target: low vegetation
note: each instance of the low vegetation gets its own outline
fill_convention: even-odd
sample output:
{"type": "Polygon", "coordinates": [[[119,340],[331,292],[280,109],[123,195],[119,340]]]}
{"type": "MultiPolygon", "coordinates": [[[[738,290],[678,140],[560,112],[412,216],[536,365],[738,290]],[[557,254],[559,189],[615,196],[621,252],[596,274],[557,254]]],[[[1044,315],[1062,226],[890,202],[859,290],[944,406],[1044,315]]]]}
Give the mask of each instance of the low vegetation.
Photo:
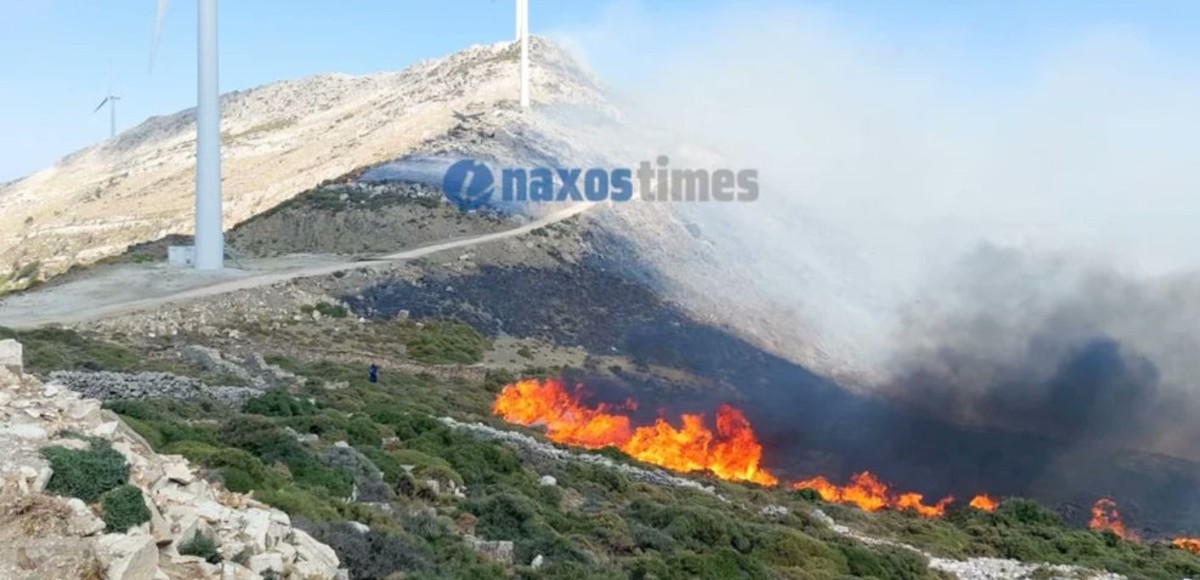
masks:
{"type": "Polygon", "coordinates": [[[125,533],[131,528],[149,521],[152,517],[140,489],[134,486],[126,484],[112,489],[101,496],[101,516],[106,525],[106,530],[110,533],[125,533]]]}
{"type": "Polygon", "coordinates": [[[11,293],[19,292],[31,289],[40,285],[43,281],[41,275],[41,263],[37,261],[14,267],[6,276],[0,276],[0,296],[11,293]]]}
{"type": "Polygon", "coordinates": [[[195,533],[191,538],[179,545],[178,550],[179,554],[185,556],[192,556],[201,558],[211,564],[217,564],[221,562],[222,558],[218,550],[218,546],[212,538],[202,533],[195,533]]]}
{"type": "MultiPolygon", "coordinates": [[[[695,489],[662,487],[639,482],[608,468],[529,455],[446,426],[438,416],[495,423],[488,410],[496,392],[516,377],[498,372],[476,382],[391,370],[371,384],[359,366],[272,356],[267,360],[310,380],[303,389],[269,391],[234,410],[172,400],[116,401],[107,405],[160,452],[182,454],[203,468],[207,477],[288,512],[301,527],[333,547],[356,578],[497,578],[766,578],[915,580],[941,578],[921,555],[908,549],[870,546],[840,536],[809,515],[815,506],[869,536],[898,540],[945,557],[991,556],[1112,570],[1136,579],[1200,577],[1200,558],[1161,544],[1135,544],[1113,536],[1065,526],[1056,515],[1031,502],[1010,499],[991,515],[962,507],[935,521],[897,512],[868,513],[822,502],[810,492],[735,485],[707,478],[721,497],[695,489]],[[485,541],[512,541],[511,566],[474,551],[464,539],[468,534],[485,541]],[[768,517],[761,510],[769,504],[787,508],[786,514],[768,517]],[[545,474],[554,477],[556,485],[541,485],[545,474]],[[350,522],[367,525],[365,533],[350,522]]],[[[110,529],[138,524],[134,494],[123,490],[129,469],[117,453],[94,440],[86,451],[52,447],[44,452],[55,468],[51,491],[100,502],[110,529]]],[[[436,360],[445,360],[477,339],[455,326],[413,325],[400,331],[407,343],[443,343],[436,360]]],[[[78,368],[73,356],[128,365],[130,356],[111,353],[97,358],[96,344],[73,348],[70,336],[65,344],[50,348],[68,368],[78,368]]],[[[179,550],[206,558],[218,557],[199,535],[179,550]]]]}
{"type": "Polygon", "coordinates": [[[96,502],[106,493],[126,483],[129,476],[129,467],[123,456],[102,439],[90,439],[86,449],[72,449],[60,446],[53,446],[42,449],[43,456],[49,461],[53,473],[46,486],[47,492],[59,495],[78,498],[89,503],[96,502]]]}
{"type": "Polygon", "coordinates": [[[491,348],[491,342],[471,326],[458,322],[433,322],[424,324],[418,323],[411,323],[402,327],[400,331],[400,337],[407,346],[409,356],[417,361],[429,364],[473,364],[482,360],[484,353],[491,348]]]}

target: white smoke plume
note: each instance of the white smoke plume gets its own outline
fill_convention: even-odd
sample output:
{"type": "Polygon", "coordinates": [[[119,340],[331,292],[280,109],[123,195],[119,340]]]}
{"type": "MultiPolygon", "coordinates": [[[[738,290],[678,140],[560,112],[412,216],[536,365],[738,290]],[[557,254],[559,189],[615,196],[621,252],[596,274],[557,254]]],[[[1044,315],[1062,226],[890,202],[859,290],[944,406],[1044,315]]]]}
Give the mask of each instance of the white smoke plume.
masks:
{"type": "MultiPolygon", "coordinates": [[[[1196,221],[1200,216],[1200,165],[1194,162],[1200,119],[1200,70],[1136,26],[1079,26],[1040,44],[986,59],[965,57],[971,30],[906,44],[838,12],[783,2],[730,2],[723,8],[673,12],[669,22],[639,2],[616,2],[598,24],[560,33],[640,114],[643,122],[717,149],[728,162],[760,170],[760,201],[742,204],[697,204],[672,210],[702,231],[717,260],[674,277],[702,284],[720,302],[761,305],[753,325],[776,325],[777,351],[835,353],[831,360],[795,355],[827,374],[852,366],[873,387],[906,397],[907,379],[946,368],[939,357],[1017,368],[1028,363],[1031,376],[1051,374],[1056,361],[1032,362],[1031,341],[1062,330],[1061,342],[1107,337],[1156,367],[1154,396],[1186,400],[1200,371],[1194,348],[1200,344],[1200,297],[1190,275],[1200,263],[1196,221]]],[[[972,402],[998,387],[990,373],[959,369],[941,374],[946,387],[972,402]]],[[[1177,451],[1179,442],[1158,431],[1138,434],[1137,445],[1177,451]]],[[[978,421],[977,411],[963,408],[955,419],[978,421]]]]}

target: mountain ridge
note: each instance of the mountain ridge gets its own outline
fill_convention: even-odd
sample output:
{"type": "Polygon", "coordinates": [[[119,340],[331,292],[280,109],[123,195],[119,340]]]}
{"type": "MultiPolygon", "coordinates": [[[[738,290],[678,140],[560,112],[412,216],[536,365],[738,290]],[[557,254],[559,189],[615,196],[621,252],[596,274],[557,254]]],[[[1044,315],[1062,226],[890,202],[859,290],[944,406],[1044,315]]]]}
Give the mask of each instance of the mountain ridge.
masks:
{"type": "MultiPolygon", "coordinates": [[[[403,70],[361,76],[322,74],[222,95],[222,121],[225,224],[228,228],[320,183],[364,166],[401,156],[455,126],[453,111],[483,110],[497,106],[514,108],[517,83],[516,67],[506,65],[516,56],[513,43],[474,46],[446,57],[419,62],[403,70]]],[[[0,187],[0,237],[0,278],[36,263],[39,279],[122,252],[127,246],[173,234],[190,234],[195,108],[151,118],[111,140],[69,154],[54,165],[0,187]]],[[[532,43],[533,69],[531,78],[538,107],[566,103],[604,103],[598,85],[566,51],[549,41],[536,37],[532,43]]]]}

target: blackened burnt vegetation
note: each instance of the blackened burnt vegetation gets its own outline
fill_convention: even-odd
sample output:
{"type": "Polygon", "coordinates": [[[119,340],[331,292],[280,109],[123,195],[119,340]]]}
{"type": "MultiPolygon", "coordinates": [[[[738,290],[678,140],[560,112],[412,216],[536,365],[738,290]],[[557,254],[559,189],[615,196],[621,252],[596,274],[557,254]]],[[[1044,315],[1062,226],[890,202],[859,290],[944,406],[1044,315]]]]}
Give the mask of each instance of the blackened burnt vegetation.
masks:
{"type": "MultiPolygon", "coordinates": [[[[1083,400],[1056,425],[1076,438],[1063,438],[1053,431],[990,429],[965,426],[879,399],[856,396],[803,367],[765,352],[724,330],[697,322],[643,285],[596,266],[566,265],[553,269],[485,267],[468,276],[431,275],[416,282],[392,280],[345,299],[358,314],[389,318],[404,308],[415,318],[458,319],[491,336],[503,333],[519,337],[537,337],[568,346],[580,345],[596,356],[621,354],[636,362],[678,369],[732,387],[767,449],[768,467],[795,478],[819,473],[839,479],[869,468],[893,483],[935,495],[969,496],[978,492],[1026,496],[1062,506],[1074,524],[1086,520],[1086,507],[1101,495],[1117,495],[1138,522],[1167,530],[1200,526],[1200,474],[1196,463],[1101,444],[1078,445],[1118,409],[1135,407],[1145,385],[1153,383],[1154,368],[1105,341],[1097,341],[1067,354],[1049,380],[1059,398],[1083,400]],[[1096,391],[1086,389],[1092,379],[1102,380],[1107,389],[1089,399],[1096,391]]],[[[605,379],[604,390],[624,389],[656,403],[654,407],[688,411],[702,395],[662,401],[634,376],[624,381],[605,379]]],[[[1042,409],[1048,421],[1059,415],[1042,409]]]]}

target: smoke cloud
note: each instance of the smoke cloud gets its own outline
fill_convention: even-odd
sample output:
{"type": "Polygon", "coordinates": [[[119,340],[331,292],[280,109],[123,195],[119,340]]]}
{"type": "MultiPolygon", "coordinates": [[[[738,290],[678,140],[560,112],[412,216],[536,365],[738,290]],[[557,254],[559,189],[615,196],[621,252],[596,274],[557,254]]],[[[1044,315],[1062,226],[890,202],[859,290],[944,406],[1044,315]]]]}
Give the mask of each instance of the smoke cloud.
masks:
{"type": "Polygon", "coordinates": [[[1186,444],[1200,415],[1192,386],[1200,371],[1200,284],[1192,274],[1200,260],[1194,233],[1200,175],[1190,144],[1200,132],[1200,70],[1135,26],[1082,26],[1066,29],[1008,52],[980,56],[964,34],[932,29],[903,37],[875,29],[844,14],[779,2],[737,2],[724,9],[672,13],[669,22],[640,2],[620,2],[596,25],[562,34],[641,115],[634,121],[716,149],[724,163],[759,169],[762,194],[755,204],[677,204],[670,211],[697,231],[713,256],[702,264],[659,265],[678,288],[700,286],[714,301],[737,305],[723,322],[763,341],[774,351],[833,376],[855,376],[847,385],[895,397],[906,404],[957,422],[1030,430],[1071,440],[1104,438],[1115,443],[1199,458],[1186,444]]]}

